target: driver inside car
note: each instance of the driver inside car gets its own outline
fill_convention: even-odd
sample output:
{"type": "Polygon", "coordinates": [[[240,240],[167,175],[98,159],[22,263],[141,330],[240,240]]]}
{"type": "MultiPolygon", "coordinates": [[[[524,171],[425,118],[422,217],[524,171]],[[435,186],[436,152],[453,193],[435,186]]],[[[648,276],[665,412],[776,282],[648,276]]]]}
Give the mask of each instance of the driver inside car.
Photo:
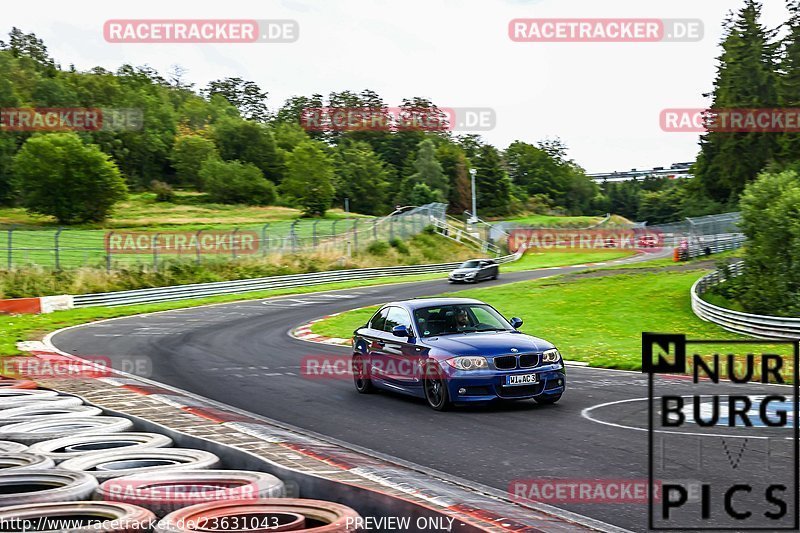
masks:
{"type": "Polygon", "coordinates": [[[467,312],[465,309],[459,309],[456,315],[456,330],[461,331],[465,329],[471,328],[467,312]]]}

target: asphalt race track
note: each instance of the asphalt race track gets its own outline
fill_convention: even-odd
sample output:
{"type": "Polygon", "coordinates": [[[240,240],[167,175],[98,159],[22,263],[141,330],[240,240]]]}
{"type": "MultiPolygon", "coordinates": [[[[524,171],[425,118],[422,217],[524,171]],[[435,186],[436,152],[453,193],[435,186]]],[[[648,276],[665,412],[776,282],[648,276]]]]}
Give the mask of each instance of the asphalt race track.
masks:
{"type": "MultiPolygon", "coordinates": [[[[118,367],[129,356],[147,356],[153,361],[151,378],[255,413],[502,490],[515,479],[584,479],[647,480],[646,402],[647,382],[645,374],[572,366],[568,368],[568,392],[556,406],[540,406],[528,401],[436,413],[420,401],[387,393],[359,396],[350,380],[309,379],[300,375],[300,359],[310,355],[349,355],[349,348],[308,343],[288,336],[289,330],[314,318],[357,307],[462,289],[441,280],[350,289],[173,311],[113,320],[66,330],[52,337],[54,346],[77,355],[109,355],[118,367]]],[[[562,507],[615,525],[639,531],[646,529],[647,506],[643,503],[557,503],[562,507]]],[[[499,280],[479,285],[487,286],[581,270],[581,266],[502,274],[499,280]]],[[[763,471],[763,465],[744,461],[735,468],[714,467],[719,480],[733,482],[747,471],[763,471]]],[[[703,459],[691,460],[695,444],[684,444],[681,468],[676,477],[692,479],[692,473],[704,468],[703,459]]],[[[759,437],[741,439],[744,434],[755,435],[756,428],[744,428],[730,440],[758,444],[759,437]]],[[[775,468],[781,468],[782,450],[771,450],[775,468]]],[[[769,387],[786,395],[791,389],[769,387]]],[[[535,324],[535,317],[524,317],[529,325],[535,324]]],[[[674,387],[678,390],[686,384],[676,380],[674,387]]],[[[547,339],[547,331],[532,331],[547,339]]]]}

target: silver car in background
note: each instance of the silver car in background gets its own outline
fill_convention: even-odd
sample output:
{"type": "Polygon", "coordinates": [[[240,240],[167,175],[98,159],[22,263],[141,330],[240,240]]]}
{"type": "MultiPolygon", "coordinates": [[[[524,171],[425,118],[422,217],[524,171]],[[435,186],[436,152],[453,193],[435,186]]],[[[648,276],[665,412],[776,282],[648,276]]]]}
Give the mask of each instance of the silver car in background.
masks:
{"type": "Polygon", "coordinates": [[[451,283],[462,282],[476,282],[487,279],[497,279],[499,275],[499,265],[495,260],[489,259],[476,259],[466,261],[448,275],[448,279],[451,283]]]}

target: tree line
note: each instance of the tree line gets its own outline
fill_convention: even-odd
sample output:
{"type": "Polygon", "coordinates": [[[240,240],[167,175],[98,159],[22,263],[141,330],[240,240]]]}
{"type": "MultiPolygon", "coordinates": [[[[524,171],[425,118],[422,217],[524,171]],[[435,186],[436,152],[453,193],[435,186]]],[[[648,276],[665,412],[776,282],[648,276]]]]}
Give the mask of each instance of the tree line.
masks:
{"type": "MultiPolygon", "coordinates": [[[[797,316],[800,311],[800,180],[800,136],[795,129],[786,128],[781,131],[748,131],[728,132],[711,130],[702,136],[694,173],[704,193],[715,201],[741,210],[743,220],[741,228],[748,238],[744,254],[745,264],[743,275],[730,280],[712,291],[727,298],[743,310],[759,314],[797,316]]],[[[777,28],[767,28],[761,21],[762,2],[745,0],[742,7],[724,21],[724,32],[711,99],[710,111],[743,108],[800,109],[800,2],[793,0],[787,2],[789,18],[777,28]]]]}
{"type": "MultiPolygon", "coordinates": [[[[114,203],[130,191],[153,190],[164,200],[171,199],[173,187],[203,191],[210,202],[289,205],[316,217],[347,199],[352,211],[367,214],[386,214],[396,206],[440,201],[448,203],[453,214],[470,209],[470,170],[476,171],[478,213],[488,217],[503,217],[520,212],[559,212],[578,215],[611,212],[653,224],[734,209],[746,184],[768,165],[790,166],[800,152],[799,134],[708,132],[702,139],[693,179],[651,179],[595,184],[567,154],[567,148],[559,139],[531,143],[518,140],[499,150],[476,135],[411,127],[400,130],[311,131],[301,127],[301,116],[307,108],[387,108],[382,96],[371,90],[292,96],[276,109],[268,107],[269,94],[254,82],[235,77],[216,80],[199,89],[187,80],[186,71],[175,65],[164,75],[148,66],[123,65],[114,72],[98,67],[84,72],[57,64],[37,35],[13,28],[7,41],[0,41],[0,108],[39,107],[131,108],[142,110],[143,126],[135,131],[98,130],[67,133],[0,131],[0,205],[20,205],[68,223],[104,220],[114,203]],[[87,196],[68,184],[94,179],[96,191],[87,196]],[[59,183],[51,171],[58,165],[66,175],[59,183]],[[48,160],[32,156],[36,150],[51,152],[48,160]],[[71,163],[72,157],[82,161],[81,169],[71,163]]],[[[746,0],[744,9],[727,20],[712,106],[793,105],[800,97],[800,76],[797,69],[800,32],[796,8],[781,40],[758,23],[759,2],[746,0]]],[[[436,115],[438,108],[430,99],[415,97],[404,100],[399,108],[436,115]]]]}
{"type": "MultiPolygon", "coordinates": [[[[123,65],[114,72],[98,67],[85,72],[55,63],[41,39],[14,27],[7,42],[0,40],[0,108],[80,108],[141,109],[143,122],[137,131],[108,130],[61,132],[1,131],[0,136],[0,205],[19,205],[66,223],[102,221],[127,191],[155,190],[159,199],[170,200],[174,187],[203,191],[211,202],[294,205],[310,216],[322,216],[331,205],[342,205],[345,198],[353,212],[377,215],[389,212],[397,205],[447,202],[453,213],[470,209],[470,170],[475,170],[479,214],[489,217],[502,217],[516,212],[555,209],[571,214],[595,214],[613,208],[607,192],[587,178],[582,168],[567,157],[567,147],[557,139],[533,144],[517,140],[502,151],[474,134],[454,135],[452,131],[410,127],[399,130],[310,131],[301,127],[301,115],[307,108],[386,108],[383,98],[372,90],[335,92],[292,97],[275,110],[268,108],[268,93],[253,82],[239,78],[216,79],[200,90],[187,81],[184,69],[175,66],[165,76],[148,66],[123,65]]],[[[424,97],[405,98],[399,108],[415,112],[439,113],[435,104],[424,97]]]]}
{"type": "MultiPolygon", "coordinates": [[[[789,108],[800,108],[800,2],[793,0],[788,1],[789,17],[779,28],[767,28],[761,22],[762,3],[755,0],[745,0],[743,7],[737,13],[731,13],[723,23],[724,33],[713,87],[709,109],[711,112],[734,109],[789,108]]],[[[784,131],[710,131],[701,137],[700,148],[694,171],[705,193],[714,200],[735,207],[747,184],[752,183],[763,170],[778,172],[787,169],[796,169],[800,160],[800,134],[788,128],[784,131]]]]}

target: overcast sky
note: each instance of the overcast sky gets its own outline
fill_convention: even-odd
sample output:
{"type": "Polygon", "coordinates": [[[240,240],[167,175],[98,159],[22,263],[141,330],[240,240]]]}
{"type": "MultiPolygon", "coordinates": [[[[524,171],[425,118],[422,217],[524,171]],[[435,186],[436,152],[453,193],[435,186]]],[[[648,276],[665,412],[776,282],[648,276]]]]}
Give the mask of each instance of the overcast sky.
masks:
{"type": "MultiPolygon", "coordinates": [[[[148,64],[165,74],[176,63],[188,71],[186,78],[201,88],[213,79],[236,76],[252,80],[269,92],[269,108],[278,108],[288,96],[370,88],[382,95],[388,105],[398,105],[404,97],[425,96],[441,107],[489,107],[497,110],[496,128],[480,135],[502,149],[516,139],[531,142],[559,136],[568,146],[570,156],[590,172],[646,168],[695,159],[698,134],[662,132],[659,126],[660,109],[702,107],[713,80],[721,35],[721,22],[729,10],[741,8],[741,0],[445,0],[228,0],[202,3],[195,0],[141,0],[122,2],[36,0],[4,4],[1,30],[5,35],[14,25],[43,38],[54,58],[65,68],[71,63],[84,70],[98,65],[114,71],[121,63],[148,64]],[[144,19],[148,18],[296,19],[300,27],[300,40],[290,44],[108,44],[103,39],[103,23],[109,19],[144,19]],[[507,29],[511,18],[693,18],[703,20],[706,35],[701,42],[613,43],[520,43],[509,40],[507,29]]],[[[784,0],[766,0],[763,22],[775,27],[786,18],[784,0]]]]}

